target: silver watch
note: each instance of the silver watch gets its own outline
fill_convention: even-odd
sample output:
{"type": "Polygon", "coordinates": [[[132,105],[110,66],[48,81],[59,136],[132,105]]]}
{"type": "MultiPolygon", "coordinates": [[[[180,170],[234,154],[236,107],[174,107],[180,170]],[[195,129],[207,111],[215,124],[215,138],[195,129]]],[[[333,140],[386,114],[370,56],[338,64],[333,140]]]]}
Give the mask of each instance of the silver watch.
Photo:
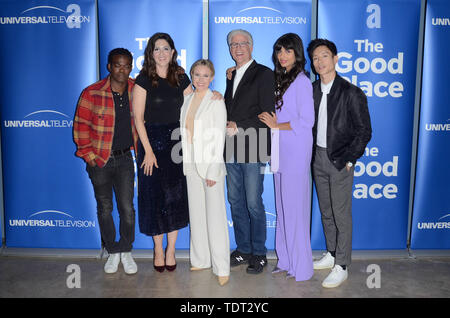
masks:
{"type": "Polygon", "coordinates": [[[353,165],[353,163],[351,162],[347,162],[347,166],[351,168],[353,165]]]}

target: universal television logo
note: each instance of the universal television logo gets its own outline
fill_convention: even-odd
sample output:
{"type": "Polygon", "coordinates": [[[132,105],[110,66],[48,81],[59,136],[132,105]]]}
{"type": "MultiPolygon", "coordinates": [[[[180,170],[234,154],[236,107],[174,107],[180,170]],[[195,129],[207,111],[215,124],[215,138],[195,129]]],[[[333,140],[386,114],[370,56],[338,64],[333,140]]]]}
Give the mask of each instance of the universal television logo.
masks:
{"type": "Polygon", "coordinates": [[[419,222],[416,227],[420,230],[429,230],[446,229],[450,229],[450,214],[446,214],[441,217],[436,221],[438,222],[419,222]],[[443,219],[447,219],[449,221],[447,221],[443,219]]]}
{"type": "Polygon", "coordinates": [[[432,18],[432,25],[437,26],[450,26],[450,18],[432,18]]]}
{"type": "Polygon", "coordinates": [[[425,129],[428,131],[450,131],[450,118],[449,120],[448,118],[446,123],[426,123],[425,125],[425,129]]]}
{"type": "Polygon", "coordinates": [[[56,210],[42,210],[29,215],[27,219],[10,219],[8,223],[10,227],[47,228],[96,228],[95,221],[83,220],[75,220],[73,216],[65,212],[56,210]],[[54,215],[63,216],[68,218],[64,220],[62,219],[42,218],[36,218],[37,216],[44,215],[54,215]]]}
{"type": "Polygon", "coordinates": [[[215,16],[213,21],[217,24],[307,24],[307,17],[291,16],[280,16],[284,14],[279,10],[270,7],[258,6],[254,6],[243,9],[237,12],[235,16],[215,16]],[[262,10],[275,12],[279,14],[278,16],[269,16],[255,15],[253,16],[249,13],[246,17],[241,15],[254,10],[262,10]]]}
{"type": "Polygon", "coordinates": [[[38,111],[32,112],[24,116],[24,120],[4,120],[4,128],[69,128],[73,127],[73,122],[68,115],[58,111],[52,110],[40,110],[38,111]],[[41,114],[52,114],[63,117],[65,119],[32,119],[32,117],[36,115],[40,115],[41,114]]]}
{"type": "Polygon", "coordinates": [[[37,24],[65,24],[70,29],[77,28],[81,28],[81,23],[90,23],[90,16],[81,16],[81,7],[77,4],[69,4],[65,10],[57,7],[44,5],[42,6],[36,6],[25,10],[20,13],[20,16],[16,16],[0,17],[0,24],[4,25],[8,25],[37,24]],[[58,11],[64,13],[64,15],[57,15],[43,14],[41,13],[44,10],[53,10],[50,12],[58,11]],[[40,15],[29,15],[36,12],[40,13],[40,15]]]}

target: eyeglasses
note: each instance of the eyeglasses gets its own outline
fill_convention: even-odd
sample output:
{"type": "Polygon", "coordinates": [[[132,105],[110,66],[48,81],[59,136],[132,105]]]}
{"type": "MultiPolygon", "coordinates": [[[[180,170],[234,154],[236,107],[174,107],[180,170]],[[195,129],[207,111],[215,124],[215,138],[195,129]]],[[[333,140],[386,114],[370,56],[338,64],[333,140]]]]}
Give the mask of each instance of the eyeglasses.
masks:
{"type": "Polygon", "coordinates": [[[238,47],[240,47],[240,48],[249,46],[250,43],[248,41],[246,42],[238,42],[240,43],[233,42],[229,44],[229,46],[230,48],[235,49],[238,47]]]}

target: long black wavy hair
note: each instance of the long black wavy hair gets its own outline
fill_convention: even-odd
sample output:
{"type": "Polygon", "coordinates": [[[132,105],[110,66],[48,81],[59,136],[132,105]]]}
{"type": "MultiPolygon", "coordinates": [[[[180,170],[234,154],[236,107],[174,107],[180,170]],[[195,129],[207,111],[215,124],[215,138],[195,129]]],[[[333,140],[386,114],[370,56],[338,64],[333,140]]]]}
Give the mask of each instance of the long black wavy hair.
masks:
{"type": "Polygon", "coordinates": [[[307,72],[305,71],[306,59],[305,57],[303,43],[300,37],[294,33],[288,33],[279,37],[273,46],[272,60],[274,64],[275,81],[276,87],[275,91],[276,95],[275,104],[277,109],[281,109],[283,102],[283,95],[290,85],[301,72],[303,72],[308,76],[307,72]],[[292,68],[289,72],[279,63],[277,56],[282,47],[286,50],[293,49],[295,56],[295,62],[292,68]]]}
{"type": "Polygon", "coordinates": [[[175,50],[174,51],[173,55],[168,67],[167,76],[167,80],[172,87],[179,86],[179,75],[184,73],[184,70],[179,66],[177,62],[177,58],[178,54],[173,41],[169,34],[157,32],[149,40],[146,47],[144,54],[144,61],[143,66],[140,72],[148,76],[150,79],[153,87],[156,87],[158,84],[158,76],[156,72],[156,63],[153,57],[153,53],[155,46],[157,40],[162,39],[167,41],[171,49],[175,50]]]}

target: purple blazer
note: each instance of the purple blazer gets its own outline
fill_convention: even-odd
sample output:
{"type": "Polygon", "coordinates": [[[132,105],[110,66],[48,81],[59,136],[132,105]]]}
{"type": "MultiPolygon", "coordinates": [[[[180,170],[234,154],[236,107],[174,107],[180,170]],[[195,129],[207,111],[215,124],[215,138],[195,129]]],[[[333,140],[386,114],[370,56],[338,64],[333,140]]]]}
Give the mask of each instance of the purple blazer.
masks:
{"type": "Polygon", "coordinates": [[[292,130],[280,130],[272,132],[271,170],[275,173],[282,173],[286,172],[293,173],[307,173],[309,170],[312,152],[312,143],[313,141],[312,130],[315,118],[312,84],[310,80],[304,73],[300,73],[287,89],[283,96],[283,104],[281,110],[276,109],[277,119],[277,123],[284,123],[289,122],[292,130]]]}

